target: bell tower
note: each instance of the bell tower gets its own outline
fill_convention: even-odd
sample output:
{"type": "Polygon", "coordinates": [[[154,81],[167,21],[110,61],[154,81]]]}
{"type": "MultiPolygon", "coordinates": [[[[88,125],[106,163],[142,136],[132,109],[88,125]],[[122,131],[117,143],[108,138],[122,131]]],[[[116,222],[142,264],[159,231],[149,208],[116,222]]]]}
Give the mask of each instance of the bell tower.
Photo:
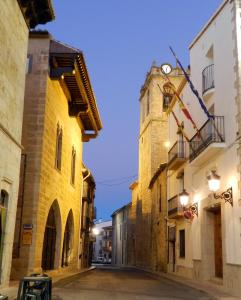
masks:
{"type": "Polygon", "coordinates": [[[151,194],[149,186],[151,180],[161,163],[166,163],[168,156],[168,121],[166,112],[173,95],[173,86],[177,89],[183,77],[183,76],[179,68],[172,69],[171,65],[165,64],[160,67],[153,65],[147,74],[145,82],[140,91],[140,121],[139,144],[139,153],[138,196],[142,209],[142,216],[143,224],[139,227],[142,231],[143,237],[147,237],[141,243],[140,247],[143,248],[142,256],[144,257],[138,259],[145,266],[150,265],[149,258],[145,254],[151,246],[150,242],[151,238],[148,238],[148,233],[150,236],[150,227],[151,221],[150,217],[151,211],[151,194]]]}

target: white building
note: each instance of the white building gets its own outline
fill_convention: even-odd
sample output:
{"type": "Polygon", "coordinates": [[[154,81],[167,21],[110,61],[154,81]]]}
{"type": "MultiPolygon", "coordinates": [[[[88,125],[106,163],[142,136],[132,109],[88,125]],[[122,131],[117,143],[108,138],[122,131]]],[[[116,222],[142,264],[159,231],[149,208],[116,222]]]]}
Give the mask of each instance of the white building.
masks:
{"type": "Polygon", "coordinates": [[[96,238],[95,237],[95,241],[93,244],[93,255],[92,260],[93,262],[104,263],[111,263],[112,255],[112,221],[99,221],[94,225],[93,232],[96,238]]]}
{"type": "Polygon", "coordinates": [[[167,190],[168,204],[169,260],[168,269],[182,275],[200,280],[213,280],[220,283],[229,291],[241,296],[241,287],[240,283],[241,273],[241,198],[240,171],[241,149],[240,145],[241,133],[241,1],[233,1],[225,0],[217,11],[190,45],[190,77],[195,87],[204,101],[209,113],[215,116],[214,120],[208,119],[185,79],[182,83],[184,87],[180,89],[180,96],[200,131],[195,131],[190,121],[185,117],[177,102],[174,107],[174,112],[183,126],[184,130],[190,140],[188,144],[181,131],[177,126],[172,114],[169,115],[169,140],[171,145],[168,158],[168,173],[167,190]],[[215,194],[211,191],[208,182],[208,176],[217,173],[220,177],[220,187],[215,194]],[[192,209],[192,213],[185,213],[189,219],[183,218],[182,208],[180,204],[180,194],[185,189],[190,196],[184,210],[188,211],[192,209]]]}
{"type": "Polygon", "coordinates": [[[129,211],[131,206],[131,202],[115,211],[112,215],[113,233],[112,232],[113,237],[112,258],[112,264],[118,266],[126,266],[128,263],[128,254],[129,256],[128,247],[128,239],[127,235],[128,231],[129,215],[129,211]]]}

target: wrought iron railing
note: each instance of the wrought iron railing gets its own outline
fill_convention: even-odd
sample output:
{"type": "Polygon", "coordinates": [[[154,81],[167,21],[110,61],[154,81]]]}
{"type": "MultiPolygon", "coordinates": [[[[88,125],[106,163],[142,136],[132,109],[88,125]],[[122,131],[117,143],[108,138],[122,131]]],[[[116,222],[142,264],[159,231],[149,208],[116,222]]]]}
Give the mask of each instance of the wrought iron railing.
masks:
{"type": "Polygon", "coordinates": [[[225,142],[225,134],[224,121],[224,117],[222,116],[216,116],[212,119],[207,120],[197,133],[194,135],[190,141],[189,146],[189,158],[190,162],[193,160],[212,143],[220,143],[225,142]]]}
{"type": "Polygon", "coordinates": [[[179,210],[180,207],[179,206],[178,195],[175,195],[175,196],[169,199],[168,202],[168,215],[171,215],[179,212],[180,208],[179,210]]]}
{"type": "Polygon", "coordinates": [[[168,154],[168,164],[171,164],[174,160],[178,158],[185,159],[186,157],[186,142],[184,141],[177,141],[172,147],[169,151],[168,154]]]}
{"type": "Polygon", "coordinates": [[[203,94],[207,91],[215,87],[214,80],[214,64],[211,64],[204,69],[202,73],[202,92],[203,94]]]}

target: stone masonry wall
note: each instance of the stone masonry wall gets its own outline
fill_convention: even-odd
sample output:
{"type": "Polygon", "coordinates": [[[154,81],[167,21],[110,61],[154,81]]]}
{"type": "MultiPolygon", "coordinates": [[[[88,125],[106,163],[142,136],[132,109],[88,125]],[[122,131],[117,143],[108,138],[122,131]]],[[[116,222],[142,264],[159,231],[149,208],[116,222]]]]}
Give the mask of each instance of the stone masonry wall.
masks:
{"type": "Polygon", "coordinates": [[[22,224],[33,224],[33,235],[32,246],[20,244],[20,257],[14,260],[13,277],[19,277],[32,272],[41,272],[42,255],[42,251],[45,227],[50,207],[55,200],[55,209],[58,214],[56,221],[57,233],[54,269],[59,269],[61,265],[62,249],[65,226],[68,215],[71,209],[73,214],[72,250],[71,251],[69,268],[77,268],[78,260],[79,236],[79,227],[81,206],[82,178],[82,138],[81,127],[76,118],[69,117],[68,112],[68,102],[58,81],[52,81],[48,76],[49,48],[49,38],[45,38],[39,39],[32,38],[30,42],[29,53],[33,55],[33,60],[32,71],[27,77],[24,118],[23,141],[27,158],[25,186],[23,214],[22,224]],[[55,168],[56,135],[57,127],[57,123],[63,130],[62,157],[61,172],[55,168]],[[76,162],[75,185],[70,184],[71,168],[71,161],[72,145],[76,150],[76,162]]]}
{"type": "Polygon", "coordinates": [[[15,224],[19,178],[20,159],[21,155],[21,140],[22,118],[24,99],[24,89],[27,49],[28,29],[16,0],[4,0],[0,2],[0,190],[5,190],[9,195],[7,206],[7,215],[4,240],[2,265],[0,267],[0,288],[8,284],[10,273],[12,257],[12,252],[14,233],[13,229],[15,224]]]}

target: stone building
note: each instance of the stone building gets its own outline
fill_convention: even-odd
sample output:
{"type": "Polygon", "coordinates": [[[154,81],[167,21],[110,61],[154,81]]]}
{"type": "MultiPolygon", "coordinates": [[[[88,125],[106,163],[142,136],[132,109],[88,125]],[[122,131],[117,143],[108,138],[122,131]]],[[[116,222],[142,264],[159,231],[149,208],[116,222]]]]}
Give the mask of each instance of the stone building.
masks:
{"type": "Polygon", "coordinates": [[[93,244],[93,255],[92,260],[93,262],[104,263],[111,263],[112,259],[112,221],[103,221],[105,222],[99,221],[101,222],[96,222],[94,228],[93,227],[93,232],[95,236],[95,240],[93,244]]]}
{"type": "Polygon", "coordinates": [[[13,229],[15,225],[19,179],[21,152],[23,148],[21,141],[24,98],[25,76],[29,27],[33,28],[39,23],[43,24],[53,20],[54,16],[51,1],[44,0],[37,4],[24,1],[11,0],[9,1],[1,1],[0,6],[0,106],[0,288],[8,284],[11,267],[14,233],[13,229]]]}
{"type": "MultiPolygon", "coordinates": [[[[160,182],[162,177],[159,173],[160,167],[167,162],[168,151],[167,147],[168,135],[168,120],[166,112],[171,97],[170,92],[170,84],[162,73],[161,68],[153,65],[148,73],[144,84],[141,89],[140,102],[140,124],[139,147],[139,168],[138,181],[131,185],[132,195],[132,205],[130,209],[130,215],[131,231],[129,244],[133,245],[131,262],[136,266],[149,269],[159,269],[163,268],[164,262],[161,263],[161,258],[157,251],[157,247],[153,242],[153,235],[160,237],[160,241],[164,242],[160,245],[166,250],[166,233],[162,226],[166,225],[167,208],[165,203],[166,195],[165,178],[163,184],[160,182]],[[164,199],[163,200],[161,209],[159,206],[160,199],[164,199]],[[159,193],[163,193],[162,197],[159,193]],[[160,192],[160,185],[162,189],[160,192]]],[[[178,86],[183,77],[181,70],[177,68],[171,71],[170,77],[174,88],[178,86]]]]}
{"type": "Polygon", "coordinates": [[[83,53],[79,50],[54,40],[47,31],[35,31],[30,33],[30,38],[28,50],[28,56],[29,60],[26,81],[22,143],[24,149],[22,157],[22,174],[15,232],[12,273],[12,278],[18,278],[29,273],[65,269],[75,269],[81,265],[81,244],[80,227],[81,219],[83,187],[82,163],[83,143],[97,136],[102,126],[97,106],[84,58],[83,53]]]}
{"type": "Polygon", "coordinates": [[[162,163],[158,168],[152,178],[150,182],[149,188],[151,192],[151,266],[150,264],[152,270],[166,272],[167,268],[168,256],[167,257],[168,249],[168,245],[167,241],[170,237],[168,236],[167,229],[167,219],[168,221],[167,212],[167,163],[162,163]]]}
{"type": "Polygon", "coordinates": [[[128,240],[128,232],[130,232],[129,225],[129,213],[131,205],[131,203],[128,204],[115,211],[112,215],[112,265],[119,266],[127,266],[129,265],[128,256],[129,252],[128,247],[129,247],[128,240]]]}
{"type": "Polygon", "coordinates": [[[95,182],[93,176],[89,170],[84,168],[83,171],[84,171],[83,176],[84,176],[83,181],[83,188],[82,203],[81,226],[81,241],[82,245],[81,258],[81,267],[86,268],[91,265],[93,249],[93,239],[91,233],[94,223],[96,216],[94,204],[95,192],[95,186],[96,188],[95,182]]]}

